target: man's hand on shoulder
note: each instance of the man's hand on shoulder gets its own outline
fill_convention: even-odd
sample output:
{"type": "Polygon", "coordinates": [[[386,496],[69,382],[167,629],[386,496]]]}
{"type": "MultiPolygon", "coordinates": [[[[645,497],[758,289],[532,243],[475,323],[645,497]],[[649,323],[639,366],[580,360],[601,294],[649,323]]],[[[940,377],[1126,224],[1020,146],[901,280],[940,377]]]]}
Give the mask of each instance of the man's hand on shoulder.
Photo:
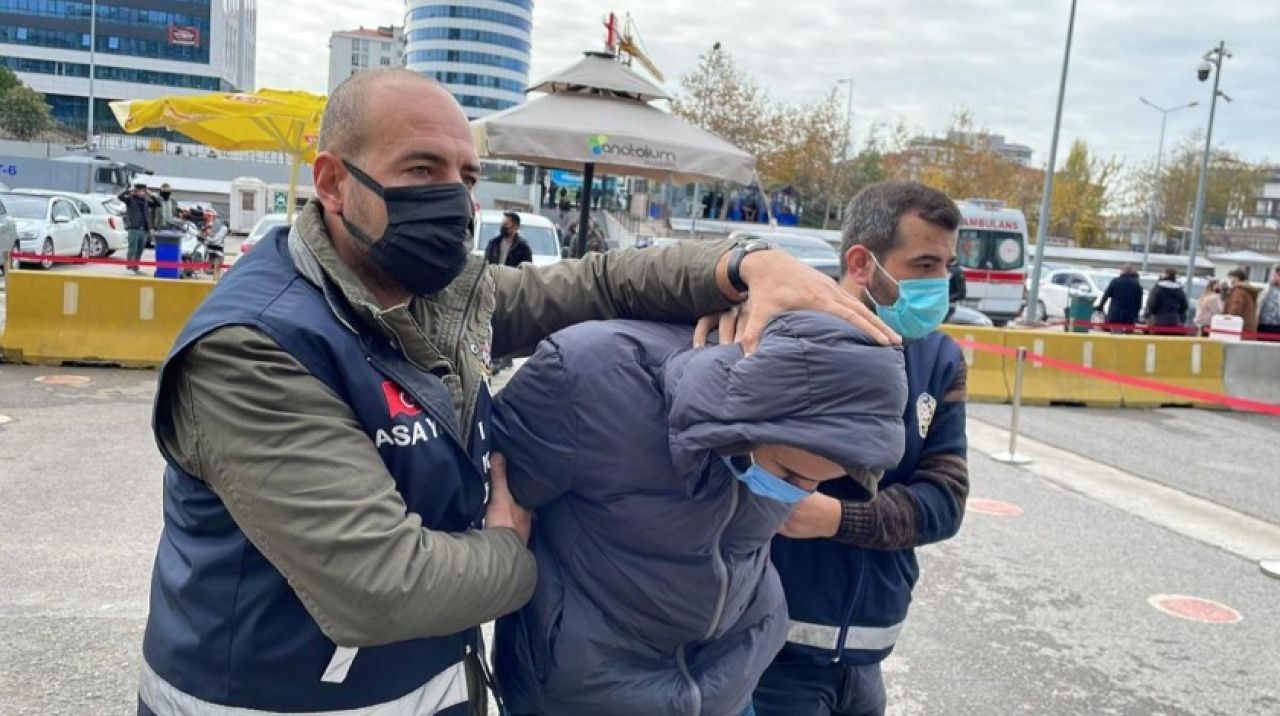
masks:
{"type": "MultiPolygon", "coordinates": [[[[710,329],[718,323],[721,331],[721,342],[728,342],[728,336],[743,344],[746,354],[754,352],[767,324],[778,313],[796,310],[815,310],[827,312],[848,321],[885,346],[901,344],[901,338],[884,323],[858,298],[847,293],[829,277],[781,250],[752,251],[741,260],[740,275],[749,288],[750,310],[741,312],[735,309],[728,314],[703,318],[695,334],[695,345],[702,345],[710,329]]],[[[728,265],[733,251],[722,256],[716,267],[716,279],[726,297],[736,302],[744,299],[728,281],[728,265]]]]}
{"type": "Polygon", "coordinates": [[[494,452],[491,456],[491,467],[490,474],[491,486],[489,502],[487,508],[485,522],[485,528],[505,527],[515,530],[526,545],[530,537],[532,526],[532,513],[519,505],[511,494],[507,480],[506,459],[500,454],[494,452]]]}

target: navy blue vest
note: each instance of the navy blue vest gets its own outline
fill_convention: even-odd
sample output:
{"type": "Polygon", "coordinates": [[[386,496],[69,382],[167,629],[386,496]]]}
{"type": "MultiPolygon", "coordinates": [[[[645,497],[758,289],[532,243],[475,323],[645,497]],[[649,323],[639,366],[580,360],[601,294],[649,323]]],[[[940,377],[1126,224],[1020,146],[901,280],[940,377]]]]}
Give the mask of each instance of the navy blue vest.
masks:
{"type": "MultiPolygon", "coordinates": [[[[164,526],[154,567],[150,608],[143,648],[147,666],[169,685],[200,700],[228,706],[287,712],[350,709],[391,701],[414,691],[462,660],[467,646],[476,642],[479,630],[359,649],[342,684],[321,682],[335,650],[284,578],[240,530],[217,495],[199,479],[183,472],[168,454],[164,480],[164,526]]],[[[459,532],[474,527],[482,514],[486,488],[487,437],[485,428],[471,429],[471,445],[463,447],[449,392],[440,379],[415,367],[372,330],[357,334],[336,317],[336,309],[351,326],[358,325],[334,289],[321,290],[298,274],[283,238],[260,247],[236,265],[187,323],[161,373],[162,392],[173,371],[174,360],[203,336],[225,326],[240,325],[261,330],[345,401],[376,446],[409,510],[420,515],[426,529],[459,532]]],[[[489,403],[486,391],[476,411],[476,421],[488,422],[489,403]]],[[[465,704],[440,713],[466,714],[465,704]]]]}
{"type": "MultiPolygon", "coordinates": [[[[772,559],[783,583],[793,627],[796,622],[834,627],[840,631],[833,650],[799,645],[790,640],[786,647],[791,654],[823,661],[834,659],[861,664],[878,663],[890,654],[897,627],[905,620],[919,571],[913,550],[867,550],[826,539],[794,540],[779,536],[773,540],[772,559]],[[869,642],[884,641],[873,648],[844,647],[851,642],[849,630],[865,632],[887,631],[869,642]]],[[[964,419],[933,421],[933,414],[950,388],[964,357],[956,343],[939,331],[903,345],[908,379],[908,402],[904,420],[906,436],[904,456],[898,466],[881,477],[880,488],[905,481],[914,473],[924,452],[937,446],[940,452],[965,450],[964,419]],[[923,435],[920,426],[922,409],[929,412],[923,435]]],[[[819,491],[844,500],[866,501],[867,495],[853,480],[843,479],[821,483],[819,491]]],[[[951,525],[922,524],[920,533],[932,541],[955,533],[951,525]]]]}

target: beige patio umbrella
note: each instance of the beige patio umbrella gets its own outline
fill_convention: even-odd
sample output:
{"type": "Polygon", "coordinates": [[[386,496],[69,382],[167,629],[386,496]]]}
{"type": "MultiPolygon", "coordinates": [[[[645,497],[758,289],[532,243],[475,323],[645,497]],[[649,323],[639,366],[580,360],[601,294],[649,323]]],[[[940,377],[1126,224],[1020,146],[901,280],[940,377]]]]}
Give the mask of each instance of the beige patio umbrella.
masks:
{"type": "MultiPolygon", "coordinates": [[[[603,53],[587,53],[581,61],[531,87],[528,91],[549,93],[516,107],[472,121],[471,125],[479,156],[514,160],[537,165],[583,171],[585,187],[591,187],[596,169],[609,174],[639,176],[661,181],[669,179],[681,183],[725,180],[747,185],[755,178],[755,157],[720,138],[648,103],[667,98],[663,90],[603,53]]],[[[583,254],[589,202],[583,202],[574,255],[583,254]]]]}

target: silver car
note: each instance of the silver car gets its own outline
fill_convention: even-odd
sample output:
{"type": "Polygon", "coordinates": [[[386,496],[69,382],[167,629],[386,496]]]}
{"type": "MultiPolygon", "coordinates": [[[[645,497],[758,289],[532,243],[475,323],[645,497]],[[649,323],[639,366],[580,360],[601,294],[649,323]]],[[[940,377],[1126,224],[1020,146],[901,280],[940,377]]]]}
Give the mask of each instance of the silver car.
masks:
{"type": "Polygon", "coordinates": [[[7,271],[9,264],[9,255],[17,249],[18,236],[14,221],[9,217],[2,198],[0,198],[0,273],[7,271]]]}
{"type": "Polygon", "coordinates": [[[127,248],[127,232],[123,215],[125,211],[124,205],[115,196],[86,194],[39,189],[14,189],[15,193],[40,196],[55,196],[67,198],[74,203],[82,221],[90,233],[84,253],[88,257],[105,258],[120,250],[127,248]]]}

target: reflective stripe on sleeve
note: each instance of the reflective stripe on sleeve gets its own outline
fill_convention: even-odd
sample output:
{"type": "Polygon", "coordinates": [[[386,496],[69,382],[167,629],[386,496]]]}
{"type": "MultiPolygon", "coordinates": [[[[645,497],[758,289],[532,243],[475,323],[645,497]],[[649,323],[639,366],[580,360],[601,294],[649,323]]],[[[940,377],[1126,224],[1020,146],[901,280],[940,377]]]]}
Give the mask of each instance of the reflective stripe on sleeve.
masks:
{"type": "MultiPolygon", "coordinates": [[[[893,647],[903,626],[904,621],[890,626],[879,627],[850,626],[846,632],[844,645],[844,649],[877,651],[893,647]]],[[[840,627],[791,621],[788,636],[788,643],[798,644],[834,651],[838,648],[840,627]]]]}
{"type": "MultiPolygon", "coordinates": [[[[395,700],[371,706],[353,709],[299,713],[290,711],[291,716],[428,716],[468,701],[468,694],[464,663],[459,662],[438,674],[421,687],[395,700]]],[[[179,690],[158,676],[144,659],[140,669],[139,698],[159,716],[268,716],[277,712],[221,705],[203,700],[179,690]]]]}

